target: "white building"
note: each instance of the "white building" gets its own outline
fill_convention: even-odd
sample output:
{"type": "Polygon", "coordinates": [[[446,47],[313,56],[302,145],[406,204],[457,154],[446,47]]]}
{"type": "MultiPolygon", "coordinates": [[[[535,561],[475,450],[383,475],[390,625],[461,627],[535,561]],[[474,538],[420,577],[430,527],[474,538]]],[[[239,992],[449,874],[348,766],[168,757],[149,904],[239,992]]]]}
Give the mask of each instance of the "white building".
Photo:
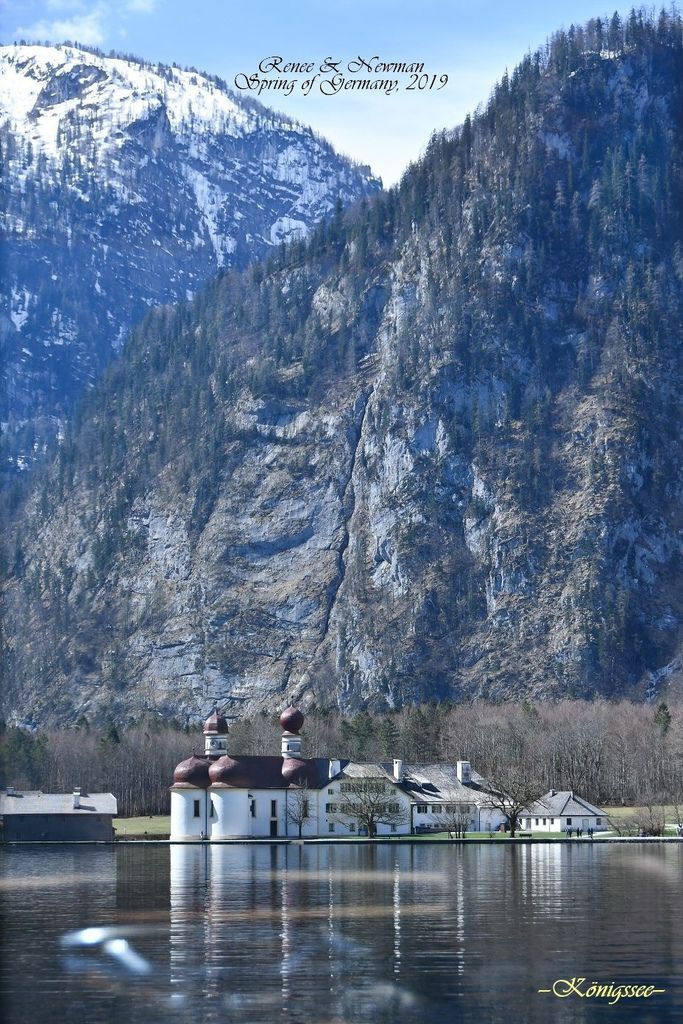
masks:
{"type": "Polygon", "coordinates": [[[552,788],[549,792],[521,812],[520,823],[524,830],[535,832],[564,832],[581,829],[585,834],[590,827],[595,831],[605,831],[608,827],[605,812],[576,795],[573,791],[556,791],[552,788]]]}
{"type": "Polygon", "coordinates": [[[228,722],[215,711],[204,724],[205,747],[203,756],[194,755],[176,766],[171,789],[171,841],[217,840],[240,838],[294,837],[405,834],[444,827],[444,815],[458,806],[474,831],[495,829],[505,818],[488,804],[484,781],[464,760],[454,765],[417,765],[395,760],[391,763],[360,763],[339,759],[302,757],[300,732],[305,716],[297,709],[290,707],[279,718],[283,729],[280,756],[252,756],[228,754],[228,722]]]}
{"type": "Polygon", "coordinates": [[[412,831],[442,830],[455,820],[462,824],[462,831],[473,832],[483,832],[496,831],[506,820],[505,814],[491,805],[485,779],[472,769],[469,761],[458,761],[454,764],[401,764],[401,783],[411,797],[412,809],[412,831]]]}

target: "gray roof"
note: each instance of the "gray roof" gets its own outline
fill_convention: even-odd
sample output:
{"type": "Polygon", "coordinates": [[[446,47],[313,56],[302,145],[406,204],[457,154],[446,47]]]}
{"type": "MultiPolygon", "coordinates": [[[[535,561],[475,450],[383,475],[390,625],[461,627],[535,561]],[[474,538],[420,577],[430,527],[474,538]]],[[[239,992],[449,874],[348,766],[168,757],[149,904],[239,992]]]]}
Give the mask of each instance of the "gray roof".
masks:
{"type": "Polygon", "coordinates": [[[388,770],[387,765],[377,762],[361,762],[349,761],[343,765],[339,778],[353,778],[382,779],[393,782],[393,772],[388,770]]]}
{"type": "Polygon", "coordinates": [[[383,778],[399,786],[414,802],[451,803],[481,803],[487,799],[486,783],[482,776],[471,769],[471,785],[465,785],[457,779],[457,766],[453,764],[434,764],[402,763],[402,782],[397,784],[393,774],[393,763],[366,763],[350,761],[343,769],[343,776],[349,778],[383,778]]]}
{"type": "Polygon", "coordinates": [[[419,764],[403,763],[403,787],[414,800],[422,802],[434,802],[459,803],[463,802],[478,803],[485,801],[488,795],[484,778],[475,771],[470,768],[470,785],[458,781],[456,764],[419,764]]]}
{"type": "Polygon", "coordinates": [[[521,812],[522,814],[550,816],[604,816],[605,812],[579,797],[572,791],[555,791],[551,790],[521,812]]]}
{"type": "Polygon", "coordinates": [[[0,792],[0,816],[16,814],[67,814],[82,815],[95,813],[113,816],[117,814],[117,802],[112,793],[81,793],[79,809],[73,807],[73,793],[59,794],[51,794],[38,791],[30,791],[20,792],[16,791],[11,795],[0,792]]]}

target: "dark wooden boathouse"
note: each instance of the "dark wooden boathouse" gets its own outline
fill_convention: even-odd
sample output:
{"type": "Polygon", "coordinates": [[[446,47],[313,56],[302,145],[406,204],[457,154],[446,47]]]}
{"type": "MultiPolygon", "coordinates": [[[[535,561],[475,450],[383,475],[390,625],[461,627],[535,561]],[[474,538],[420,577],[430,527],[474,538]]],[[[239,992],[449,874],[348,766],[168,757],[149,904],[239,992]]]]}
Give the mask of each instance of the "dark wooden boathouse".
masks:
{"type": "Polygon", "coordinates": [[[114,837],[112,819],[117,813],[117,799],[110,793],[99,793],[89,794],[78,789],[66,794],[51,794],[38,791],[19,791],[9,788],[0,795],[0,814],[3,826],[2,833],[4,842],[92,841],[112,841],[114,837]]]}

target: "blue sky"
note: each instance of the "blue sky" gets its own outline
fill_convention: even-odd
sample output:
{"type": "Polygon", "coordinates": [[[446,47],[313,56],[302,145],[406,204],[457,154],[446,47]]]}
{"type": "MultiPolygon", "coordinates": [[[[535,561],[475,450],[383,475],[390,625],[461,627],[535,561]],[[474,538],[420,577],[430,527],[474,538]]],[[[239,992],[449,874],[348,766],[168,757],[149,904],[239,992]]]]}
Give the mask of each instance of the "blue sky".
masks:
{"type": "Polygon", "coordinates": [[[119,49],[156,61],[191,65],[224,78],[231,86],[237,73],[253,73],[262,59],[275,54],[287,61],[321,62],[330,56],[345,63],[359,56],[387,61],[423,62],[428,73],[448,76],[448,84],[439,91],[410,92],[402,88],[392,94],[360,92],[324,96],[315,88],[305,97],[298,88],[289,97],[282,92],[261,95],[261,101],[313,126],[343,152],[371,166],[387,185],[396,181],[409,162],[417,158],[433,131],[460,123],[467,112],[486,100],[496,80],[557,28],[615,11],[627,14],[633,3],[613,3],[603,8],[598,0],[489,0],[315,0],[262,0],[250,3],[245,0],[9,0],[0,0],[1,35],[4,42],[24,39],[59,42],[68,38],[108,49],[119,49]]]}

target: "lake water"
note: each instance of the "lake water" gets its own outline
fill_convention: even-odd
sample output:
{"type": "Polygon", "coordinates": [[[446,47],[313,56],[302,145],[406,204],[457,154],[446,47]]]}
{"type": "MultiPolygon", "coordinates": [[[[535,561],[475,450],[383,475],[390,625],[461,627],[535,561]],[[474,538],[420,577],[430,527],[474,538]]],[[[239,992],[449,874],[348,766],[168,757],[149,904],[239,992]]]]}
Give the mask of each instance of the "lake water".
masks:
{"type": "Polygon", "coordinates": [[[127,1022],[330,1022],[459,1022],[680,1021],[683,1017],[683,845],[590,845],[358,845],[226,846],[6,847],[0,851],[2,926],[1,978],[5,1021],[127,1022]],[[560,979],[580,978],[603,985],[639,983],[666,990],[644,999],[626,998],[611,1006],[606,999],[537,992],[560,979]]]}

